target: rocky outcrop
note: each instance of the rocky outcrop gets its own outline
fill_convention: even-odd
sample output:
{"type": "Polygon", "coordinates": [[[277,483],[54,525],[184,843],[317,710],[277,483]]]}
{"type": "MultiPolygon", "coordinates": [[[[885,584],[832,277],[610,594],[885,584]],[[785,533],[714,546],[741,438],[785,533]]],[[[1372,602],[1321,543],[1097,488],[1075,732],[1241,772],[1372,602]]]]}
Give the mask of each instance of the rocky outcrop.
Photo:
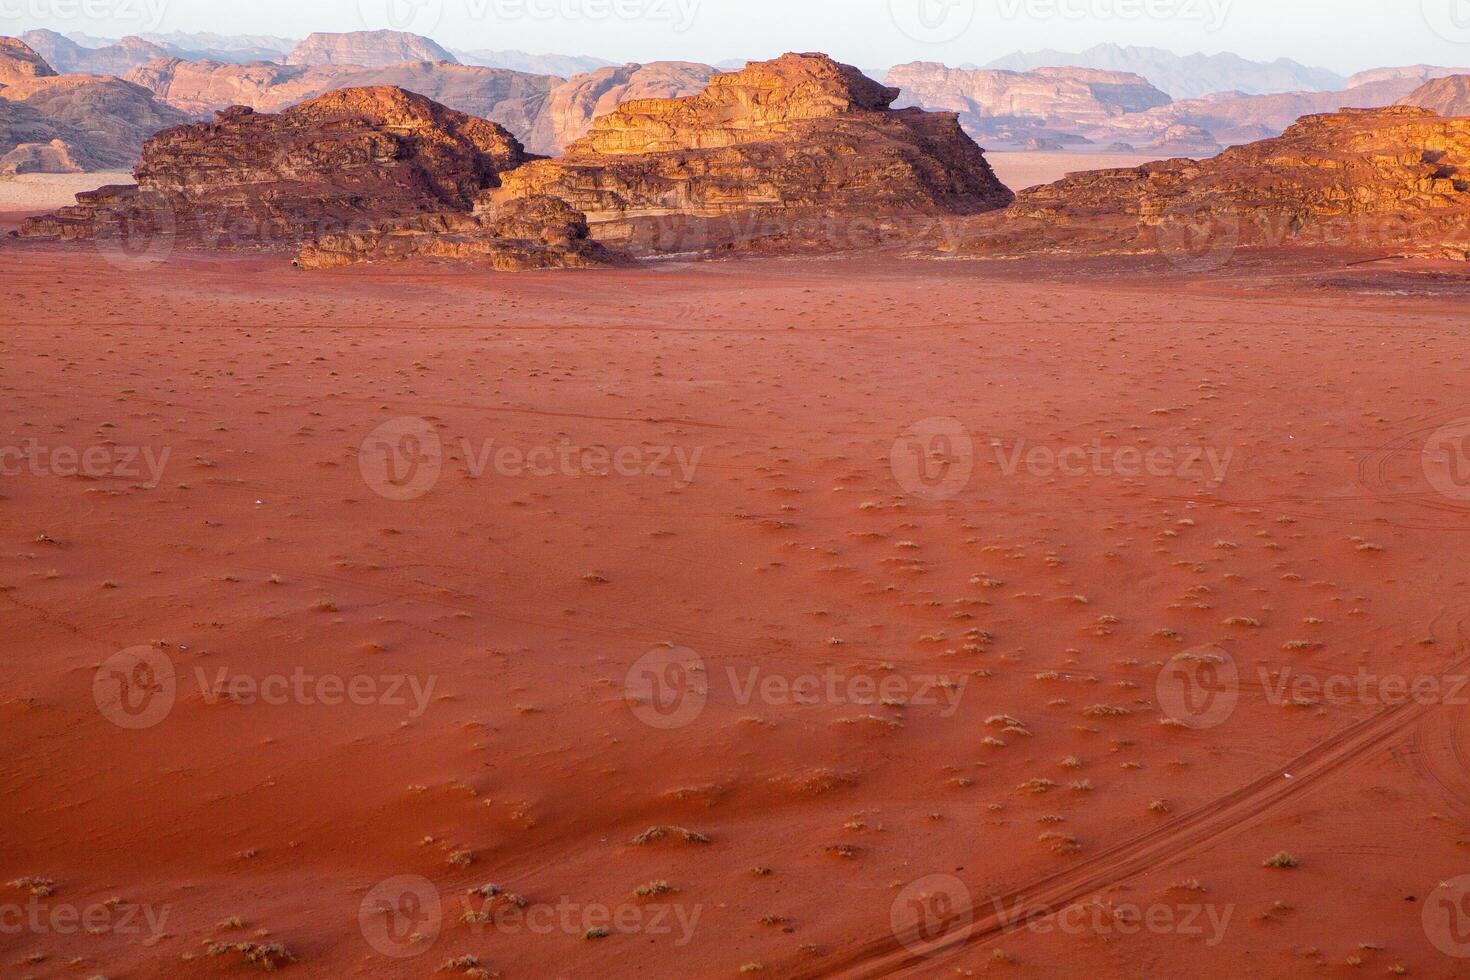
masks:
{"type": "Polygon", "coordinates": [[[1006,206],[1013,196],[995,177],[980,148],[962,132],[953,114],[890,108],[899,93],[864,76],[858,70],[818,54],[789,54],[773,61],[751,64],[742,71],[714,76],[701,94],[685,98],[631,101],[595,121],[592,131],[569,146],[563,159],[536,162],[505,175],[498,201],[543,194],[559,197],[587,215],[599,240],[624,242],[636,250],[683,251],[691,239],[704,247],[721,247],[736,215],[776,218],[764,228],[792,227],[803,216],[839,219],[897,213],[969,214],[1006,206]],[[689,233],[666,234],[684,226],[689,233]]]}
{"type": "Polygon", "coordinates": [[[171,55],[169,50],[135,36],[130,36],[100,48],[83,47],[57,32],[46,30],[34,30],[21,35],[20,39],[40,54],[53,68],[62,73],[73,73],[122,76],[138,65],[155,58],[171,55]]]}
{"type": "Polygon", "coordinates": [[[67,172],[126,168],[137,161],[144,140],[160,129],[185,121],[185,115],[154,100],[148,91],[114,77],[56,73],[40,55],[18,39],[0,37],[0,158],[0,167],[28,172],[67,172]]]}
{"type": "Polygon", "coordinates": [[[386,87],[338,90],[272,116],[238,106],[220,113],[213,122],[175,127],[148,141],[136,171],[138,186],[111,188],[78,196],[78,205],[31,221],[21,228],[22,237],[89,238],[125,221],[146,227],[167,227],[178,240],[225,248],[300,243],[333,229],[443,211],[470,211],[483,190],[496,186],[498,175],[528,159],[518,141],[497,124],[450,110],[414,93],[386,87]]]}
{"type": "Polygon", "coordinates": [[[388,222],[370,228],[350,229],[322,236],[302,247],[294,264],[305,269],[331,268],[360,263],[417,260],[445,260],[460,264],[482,265],[501,271],[559,268],[594,268],[618,264],[620,259],[590,238],[585,217],[557,198],[539,196],[515,200],[499,205],[483,198],[472,213],[450,212],[388,222]]]}
{"type": "Polygon", "coordinates": [[[1267,95],[1245,95],[1238,93],[1222,93],[1199,99],[1181,101],[1142,113],[1123,116],[1110,121],[1109,128],[1116,138],[1141,144],[1147,142],[1160,143],[1163,135],[1172,127],[1187,126],[1209,133],[1211,142],[1236,145],[1279,136],[1302,116],[1337,112],[1347,108],[1379,108],[1397,103],[1413,86],[1413,80],[1390,78],[1369,82],[1341,91],[1319,92],[1290,92],[1267,95]]]}
{"type": "Polygon", "coordinates": [[[468,50],[450,49],[462,64],[505,69],[535,75],[549,75],[565,78],[596,71],[606,67],[614,67],[615,63],[597,57],[553,54],[535,54],[517,50],[494,50],[484,49],[468,50]]]}
{"type": "Polygon", "coordinates": [[[934,63],[917,62],[892,68],[885,80],[902,90],[904,103],[929,109],[955,112],[966,131],[976,138],[1011,142],[1072,136],[1076,142],[1121,116],[1171,104],[1171,98],[1138,75],[1079,68],[1044,68],[1024,73],[999,70],[961,70],[934,63]]]}
{"type": "Polygon", "coordinates": [[[422,61],[457,63],[457,59],[448,51],[429,38],[398,31],[379,30],[342,33],[313,33],[293,49],[283,60],[287,65],[346,65],[366,67],[384,67],[401,63],[422,61]]]}
{"type": "Polygon", "coordinates": [[[1277,138],[1233,148],[1209,160],[1166,160],[1141,167],[1073,174],[1062,181],[1022,192],[1008,213],[977,220],[973,248],[1003,251],[1158,252],[1191,257],[1202,251],[1219,259],[1242,247],[1333,247],[1379,255],[1470,256],[1470,120],[1445,118],[1420,108],[1393,107],[1305,117],[1277,138]]]}
{"type": "Polygon", "coordinates": [[[1470,74],[1460,74],[1428,82],[1403,99],[1401,104],[1425,108],[1445,116],[1470,116],[1470,74]]]}
{"type": "Polygon", "coordinates": [[[1455,68],[1420,64],[1411,66],[1376,68],[1357,73],[1351,76],[1348,81],[1349,88],[1389,81],[1408,81],[1420,84],[1433,80],[1459,74],[1470,73],[1470,68],[1455,68]]]}
{"type": "Polygon", "coordinates": [[[160,99],[191,115],[205,115],[233,105],[245,105],[263,112],[275,112],[337,88],[391,85],[415,92],[458,111],[496,121],[522,138],[533,129],[550,92],[562,81],[556,77],[527,75],[512,71],[444,63],[416,62],[373,68],[350,66],[310,66],[267,64],[237,64],[175,59],[155,59],[130,73],[128,79],[147,88],[160,99]]]}
{"type": "Polygon", "coordinates": [[[54,77],[57,73],[47,61],[36,51],[19,39],[10,37],[0,37],[0,86],[25,81],[39,77],[54,77]]]}
{"type": "Polygon", "coordinates": [[[554,156],[589,132],[595,118],[611,113],[624,102],[652,99],[672,99],[698,94],[716,72],[708,65],[685,62],[655,62],[603,68],[568,79],[551,90],[526,137],[526,145],[536,152],[554,156]]]}
{"type": "Polygon", "coordinates": [[[1266,94],[1289,91],[1336,90],[1342,89],[1346,80],[1330,70],[1309,67],[1287,59],[1279,59],[1270,63],[1251,61],[1231,53],[1182,55],[1158,48],[1102,44],[1077,53],[1048,50],[1013,54],[992,62],[985,67],[1021,71],[1028,71],[1047,66],[1071,66],[1138,74],[1176,99],[1198,98],[1216,92],[1239,92],[1247,94],[1266,94]]]}
{"type": "Polygon", "coordinates": [[[84,172],[84,167],[73,157],[71,147],[64,140],[54,139],[45,143],[19,143],[15,148],[0,156],[0,176],[33,173],[75,173],[84,172]]]}

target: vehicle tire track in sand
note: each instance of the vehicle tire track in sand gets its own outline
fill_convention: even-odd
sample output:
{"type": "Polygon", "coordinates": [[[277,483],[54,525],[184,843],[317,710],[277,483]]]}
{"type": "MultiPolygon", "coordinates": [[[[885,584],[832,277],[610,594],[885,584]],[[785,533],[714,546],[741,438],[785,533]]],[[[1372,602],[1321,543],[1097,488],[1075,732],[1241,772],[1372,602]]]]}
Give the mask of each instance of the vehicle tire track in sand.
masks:
{"type": "MultiPolygon", "coordinates": [[[[793,978],[845,977],[860,978],[898,976],[912,970],[933,976],[938,959],[978,942],[1012,932],[1103,890],[1150,870],[1153,866],[1233,833],[1325,779],[1368,758],[1374,750],[1387,750],[1387,741],[1445,706],[1407,701],[1388,708],[1311,748],[1285,765],[1163,827],[1115,845],[1075,867],[1034,881],[1003,896],[987,898],[970,909],[975,921],[945,937],[925,938],[887,934],[849,950],[841,960],[790,973],[793,978]],[[924,945],[927,955],[911,951],[904,942],[924,945]]],[[[1450,665],[1449,673],[1463,670],[1470,662],[1470,656],[1450,665]]]]}

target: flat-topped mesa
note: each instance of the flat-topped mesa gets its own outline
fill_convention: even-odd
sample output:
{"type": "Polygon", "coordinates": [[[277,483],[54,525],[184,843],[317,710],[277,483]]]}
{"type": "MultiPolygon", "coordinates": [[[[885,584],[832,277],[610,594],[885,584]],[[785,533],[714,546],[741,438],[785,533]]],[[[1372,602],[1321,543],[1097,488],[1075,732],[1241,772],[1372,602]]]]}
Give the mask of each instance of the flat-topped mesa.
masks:
{"type": "Polygon", "coordinates": [[[21,237],[90,238],[123,222],[151,224],[150,212],[166,223],[178,240],[222,247],[298,244],[335,227],[441,211],[471,211],[480,192],[497,184],[499,173],[529,159],[518,141],[497,124],[460,113],[402,89],[388,86],[337,90],[271,116],[239,106],[219,112],[212,122],[173,127],[148,140],[135,174],[139,185],[109,188],[78,197],[78,205],[24,223],[21,237]]]}
{"type": "Polygon", "coordinates": [[[563,159],[534,162],[505,175],[498,200],[542,194],[560,197],[588,215],[595,237],[646,251],[683,251],[692,247],[723,247],[762,238],[797,245],[800,221],[830,223],[900,214],[972,214],[1007,206],[1014,196],[998,181],[979,147],[960,129],[954,114],[890,108],[899,93],[824,55],[792,54],[712,78],[701,94],[682,98],[631,101],[595,121],[592,131],[569,146],[563,159]]]}
{"type": "Polygon", "coordinates": [[[1237,248],[1335,248],[1365,254],[1470,258],[1470,119],[1444,117],[1417,107],[1398,106],[1303,117],[1280,137],[1235,147],[1207,160],[1170,159],[1132,168],[1076,173],[1059,182],[1025,191],[1005,214],[976,219],[968,247],[990,251],[1116,253],[1161,251],[1168,255],[1228,254],[1237,248]]]}

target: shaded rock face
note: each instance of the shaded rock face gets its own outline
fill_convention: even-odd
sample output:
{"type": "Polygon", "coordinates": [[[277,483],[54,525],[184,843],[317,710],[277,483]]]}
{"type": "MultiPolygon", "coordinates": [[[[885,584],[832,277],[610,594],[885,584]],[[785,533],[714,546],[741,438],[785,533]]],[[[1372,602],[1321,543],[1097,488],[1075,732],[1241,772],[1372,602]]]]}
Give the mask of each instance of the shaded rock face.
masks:
{"type": "Polygon", "coordinates": [[[159,130],[185,121],[187,116],[155,100],[147,90],[111,76],[59,75],[33,49],[13,38],[0,38],[0,156],[7,159],[0,167],[22,167],[27,172],[68,172],[125,168],[137,161],[144,140],[159,130]]]}
{"type": "Polygon", "coordinates": [[[43,58],[40,54],[19,39],[10,37],[0,37],[0,85],[6,85],[15,82],[40,77],[54,77],[57,73],[43,58]]]}
{"type": "MultiPolygon", "coordinates": [[[[598,239],[627,242],[640,249],[684,251],[676,240],[655,244],[637,228],[639,221],[671,228],[682,218],[695,224],[712,219],[727,227],[730,216],[752,214],[776,218],[775,225],[804,213],[837,218],[897,211],[969,214],[1006,206],[1013,196],[995,177],[981,150],[962,132],[954,115],[890,109],[898,93],[821,54],[792,55],[713,77],[702,94],[686,98],[631,101],[597,120],[589,134],[569,146],[563,159],[535,162],[506,175],[498,200],[544,194],[561,198],[588,216],[598,239]]],[[[704,246],[719,246],[704,229],[692,236],[704,246]]]]}
{"type": "Polygon", "coordinates": [[[423,61],[457,63],[457,59],[448,51],[429,38],[402,32],[382,30],[341,33],[313,33],[292,50],[283,60],[287,65],[347,65],[367,67],[384,67],[405,62],[423,61]]]}
{"type": "Polygon", "coordinates": [[[517,199],[497,206],[485,199],[472,213],[452,212],[420,216],[382,224],[373,227],[327,234],[303,246],[294,264],[305,269],[331,268],[360,263],[414,260],[441,260],[485,266],[501,271],[559,268],[596,268],[619,264],[619,259],[601,245],[589,239],[586,218],[559,199],[541,196],[517,199]]]}
{"type": "Polygon", "coordinates": [[[1420,108],[1394,107],[1305,117],[1277,138],[1233,148],[1208,161],[1168,160],[1133,168],[1087,172],[1021,193],[1008,213],[977,220],[970,247],[1011,252],[1058,251],[1107,252],[1162,251],[1173,257],[1224,262],[1237,247],[1332,247],[1383,255],[1470,256],[1470,120],[1445,118],[1420,108]]]}
{"type": "Polygon", "coordinates": [[[275,112],[337,88],[391,85],[413,91],[458,111],[496,121],[518,135],[530,131],[549,94],[562,80],[548,76],[534,76],[506,70],[441,63],[415,62],[376,68],[349,66],[303,66],[260,63],[237,64],[169,58],[152,61],[129,73],[128,79],[149,89],[158,98],[190,114],[203,115],[234,105],[245,105],[262,112],[275,112]]]}
{"type": "Polygon", "coordinates": [[[125,37],[113,44],[98,48],[89,48],[79,45],[57,32],[46,30],[38,30],[24,33],[20,39],[43,56],[51,66],[62,73],[78,73],[122,76],[135,67],[151,59],[171,54],[167,49],[134,36],[125,37]]]}
{"type": "Polygon", "coordinates": [[[693,95],[701,92],[716,71],[708,65],[684,62],[657,62],[604,68],[568,79],[551,90],[528,132],[525,144],[535,152],[556,155],[589,132],[596,118],[612,112],[624,102],[651,99],[672,99],[693,95]]]}
{"type": "Polygon", "coordinates": [[[480,192],[497,184],[498,174],[528,159],[518,141],[498,125],[445,108],[421,96],[390,87],[339,90],[272,116],[241,107],[221,112],[213,122],[175,127],[148,141],[135,174],[139,184],[79,195],[77,206],[28,221],[20,231],[22,237],[90,238],[123,223],[162,228],[179,240],[216,247],[298,244],[331,229],[424,213],[471,210],[480,192]]]}
{"type": "Polygon", "coordinates": [[[1444,116],[1470,116],[1470,74],[1451,76],[1428,82],[1403,99],[1401,104],[1424,108],[1444,116]]]}
{"type": "Polygon", "coordinates": [[[1019,142],[1031,139],[1054,139],[1063,134],[1082,135],[1086,130],[1099,128],[1126,113],[1135,113],[1170,104],[1171,98],[1139,75],[1078,68],[1044,68],[1024,73],[1000,70],[960,70],[933,63],[918,62],[894,67],[885,80],[902,90],[906,104],[958,113],[961,125],[974,137],[1019,142]]]}
{"type": "Polygon", "coordinates": [[[46,143],[19,143],[15,148],[0,156],[0,175],[11,175],[31,173],[81,173],[85,169],[73,158],[70,146],[58,138],[46,143]]]}

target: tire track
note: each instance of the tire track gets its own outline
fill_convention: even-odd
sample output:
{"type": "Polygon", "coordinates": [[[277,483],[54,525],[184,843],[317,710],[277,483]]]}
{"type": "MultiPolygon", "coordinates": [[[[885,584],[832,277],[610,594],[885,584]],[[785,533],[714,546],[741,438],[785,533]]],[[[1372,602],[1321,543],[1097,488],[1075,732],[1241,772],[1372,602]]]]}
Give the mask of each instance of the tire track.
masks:
{"type": "MultiPolygon", "coordinates": [[[[1145,872],[1161,862],[1172,859],[1234,833],[1307,790],[1370,756],[1374,750],[1385,750],[1387,741],[1446,706],[1408,701],[1390,707],[1311,748],[1282,767],[1158,829],[1113,846],[1075,867],[1037,880],[1006,895],[988,899],[988,907],[971,907],[974,921],[942,938],[887,934],[848,951],[841,960],[791,973],[794,978],[844,977],[865,978],[897,976],[912,970],[932,976],[940,959],[961,952],[967,947],[1014,931],[1101,891],[1145,872]],[[926,955],[911,950],[904,943],[924,944],[926,955]]],[[[1463,671],[1470,661],[1468,656],[1451,665],[1447,673],[1463,671]]]]}

